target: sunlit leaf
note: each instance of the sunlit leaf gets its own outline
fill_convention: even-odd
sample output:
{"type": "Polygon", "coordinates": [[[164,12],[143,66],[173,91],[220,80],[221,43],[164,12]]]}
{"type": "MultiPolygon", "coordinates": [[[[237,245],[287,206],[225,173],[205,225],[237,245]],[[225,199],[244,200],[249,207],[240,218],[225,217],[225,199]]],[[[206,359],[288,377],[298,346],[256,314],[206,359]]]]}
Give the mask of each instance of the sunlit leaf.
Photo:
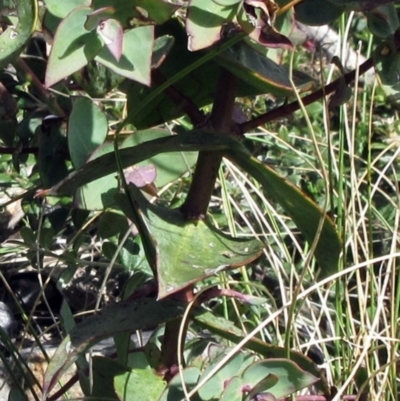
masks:
{"type": "MultiPolygon", "coordinates": [[[[243,331],[236,327],[231,321],[221,317],[216,316],[210,312],[206,312],[194,316],[194,320],[202,327],[208,330],[212,333],[216,334],[227,340],[237,343],[243,339],[246,335],[243,331]]],[[[318,368],[309,358],[297,351],[290,350],[289,355],[289,359],[297,364],[300,368],[316,377],[320,379],[316,384],[316,387],[325,394],[329,394],[330,390],[326,380],[318,368]]],[[[286,358],[288,354],[285,348],[272,345],[253,337],[247,342],[244,347],[258,353],[268,359],[271,358],[286,358]]]]}
{"type": "Polygon", "coordinates": [[[108,20],[101,21],[97,27],[97,32],[104,42],[109,51],[113,55],[117,62],[120,60],[122,54],[123,48],[123,37],[124,33],[122,27],[118,21],[114,19],[106,19],[108,20]]]}
{"type": "Polygon", "coordinates": [[[17,17],[17,21],[16,25],[10,25],[6,28],[4,28],[0,36],[0,71],[4,68],[16,57],[20,54],[30,38],[33,32],[37,22],[37,4],[36,0],[20,0],[15,2],[16,6],[11,9],[7,9],[6,14],[9,13],[16,13],[17,17]]]}
{"type": "Polygon", "coordinates": [[[224,269],[246,265],[261,255],[263,244],[256,239],[241,239],[229,237],[211,226],[208,221],[188,222],[179,210],[161,207],[148,202],[138,189],[131,188],[131,195],[140,217],[133,213],[132,205],[125,194],[118,195],[118,205],[127,216],[138,226],[138,218],[143,219],[148,234],[144,233],[139,229],[142,235],[142,241],[144,241],[144,235],[148,236],[148,243],[153,242],[156,249],[157,256],[153,261],[152,269],[157,272],[158,291],[158,297],[162,298],[172,294],[193,283],[215,274],[224,269]]]}
{"type": "Polygon", "coordinates": [[[197,383],[198,379],[200,375],[200,371],[198,367],[190,366],[182,369],[182,376],[179,374],[175,375],[172,379],[168,384],[168,386],[158,401],[179,401],[185,398],[185,394],[183,391],[183,387],[182,380],[186,388],[189,392],[197,383]]]}
{"type": "Polygon", "coordinates": [[[165,381],[151,369],[131,369],[133,370],[115,376],[114,383],[115,390],[120,399],[127,401],[134,401],[138,400],[145,401],[153,401],[158,399],[166,386],[165,381]]]}
{"type": "MultiPolygon", "coordinates": [[[[177,152],[166,154],[159,154],[137,163],[132,158],[132,164],[123,166],[128,169],[131,168],[137,170],[144,166],[151,164],[155,166],[156,177],[154,182],[155,188],[160,188],[169,183],[177,179],[187,172],[195,164],[197,157],[197,152],[177,152]]],[[[75,205],[82,208],[92,210],[101,210],[115,204],[114,197],[118,187],[118,181],[115,172],[110,170],[110,173],[79,188],[75,198],[75,205]]],[[[158,129],[151,129],[149,130],[139,131],[128,137],[121,146],[121,148],[131,147],[156,138],[170,136],[169,131],[158,129]]],[[[89,160],[93,160],[108,153],[115,163],[114,146],[112,142],[106,142],[94,151],[89,160]]]]}
{"type": "Polygon", "coordinates": [[[154,41],[154,27],[150,26],[143,26],[125,31],[123,37],[123,43],[122,54],[118,62],[107,46],[102,49],[96,57],[95,60],[107,67],[116,73],[122,76],[146,85],[150,85],[150,75],[152,59],[152,53],[154,41]]]}
{"type": "Polygon", "coordinates": [[[96,29],[103,20],[106,20],[112,17],[115,13],[115,9],[112,7],[105,7],[103,8],[97,9],[88,15],[86,21],[84,25],[85,29],[89,31],[96,29]]]}
{"type": "Polygon", "coordinates": [[[76,8],[83,6],[90,6],[92,0],[70,0],[66,1],[54,0],[44,0],[45,5],[47,10],[52,14],[57,17],[61,18],[65,18],[70,12],[76,8]]]}
{"type": "Polygon", "coordinates": [[[46,87],[49,87],[72,74],[90,62],[100,51],[103,46],[95,31],[88,32],[84,27],[87,16],[93,11],[88,7],[80,7],[72,11],[60,24],[57,30],[52,47],[46,72],[45,83],[46,87]]]}
{"type": "Polygon", "coordinates": [[[186,29],[188,36],[188,46],[189,50],[194,51],[202,49],[210,46],[221,39],[222,29],[223,25],[230,21],[232,21],[236,14],[238,7],[238,3],[234,4],[231,6],[221,5],[212,0],[190,0],[188,6],[186,25],[186,29]]]}
{"type": "Polygon", "coordinates": [[[277,398],[283,398],[315,383],[319,379],[308,372],[301,369],[293,362],[287,359],[279,358],[280,359],[271,358],[258,361],[246,368],[242,376],[243,384],[253,388],[270,375],[276,376],[279,380],[275,381],[271,380],[272,386],[268,388],[268,392],[270,392],[277,398]]]}

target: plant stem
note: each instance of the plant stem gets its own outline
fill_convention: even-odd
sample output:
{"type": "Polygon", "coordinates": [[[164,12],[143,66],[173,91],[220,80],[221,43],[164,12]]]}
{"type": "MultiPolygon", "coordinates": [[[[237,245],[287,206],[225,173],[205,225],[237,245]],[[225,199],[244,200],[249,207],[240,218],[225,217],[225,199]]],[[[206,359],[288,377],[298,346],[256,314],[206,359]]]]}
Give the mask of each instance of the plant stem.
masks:
{"type": "MultiPolygon", "coordinates": [[[[244,123],[238,125],[238,128],[241,134],[248,132],[262,125],[277,119],[285,117],[300,109],[300,104],[297,100],[289,104],[285,104],[266,113],[244,123]]],[[[347,85],[353,82],[356,76],[356,70],[353,70],[322,88],[304,97],[301,101],[304,106],[306,106],[338,90],[344,79],[347,85]]],[[[372,58],[368,58],[364,63],[360,65],[358,75],[360,76],[373,67],[373,62],[372,58]]]]}
{"type": "MultiPolygon", "coordinates": [[[[161,348],[161,353],[159,370],[164,373],[164,380],[170,381],[175,376],[178,365],[179,367],[178,348],[179,350],[178,344],[181,325],[184,324],[184,338],[186,338],[186,334],[189,321],[187,319],[184,323],[181,316],[165,324],[165,330],[161,348]]],[[[174,299],[187,303],[187,304],[193,300],[193,284],[174,294],[174,299]]]]}
{"type": "MultiPolygon", "coordinates": [[[[172,85],[165,88],[164,92],[166,96],[178,106],[187,114],[194,126],[203,126],[205,122],[206,118],[205,114],[201,111],[191,99],[187,97],[182,93],[173,85],[172,85]]],[[[159,70],[154,70],[152,73],[152,80],[159,86],[164,84],[168,81],[159,70]]]]}
{"type": "Polygon", "coordinates": [[[17,71],[23,74],[26,81],[31,83],[39,93],[39,99],[48,106],[50,112],[58,116],[63,117],[65,116],[65,112],[58,104],[54,97],[51,93],[42,83],[24,60],[20,57],[18,57],[13,64],[17,71]]]}
{"type": "MultiPolygon", "coordinates": [[[[186,218],[190,220],[196,220],[205,218],[222,159],[222,152],[213,151],[211,152],[200,152],[198,158],[193,178],[186,200],[181,209],[186,218]]],[[[219,80],[214,103],[210,119],[213,132],[216,134],[228,135],[232,135],[232,116],[235,99],[237,80],[235,76],[230,72],[226,70],[222,70],[219,80]]]]}

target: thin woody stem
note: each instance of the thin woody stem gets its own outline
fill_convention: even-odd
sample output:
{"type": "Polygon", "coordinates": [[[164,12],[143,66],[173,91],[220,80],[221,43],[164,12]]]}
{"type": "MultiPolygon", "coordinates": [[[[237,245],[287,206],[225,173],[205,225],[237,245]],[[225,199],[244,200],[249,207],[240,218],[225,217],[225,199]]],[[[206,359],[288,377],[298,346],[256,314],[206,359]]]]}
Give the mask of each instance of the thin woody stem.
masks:
{"type": "MultiPolygon", "coordinates": [[[[289,104],[285,104],[266,113],[244,123],[238,125],[238,129],[241,134],[248,132],[262,125],[277,119],[285,117],[293,113],[301,108],[299,101],[295,101],[289,104]]],[[[302,98],[302,104],[306,106],[336,91],[342,83],[344,78],[345,83],[348,84],[352,83],[356,77],[356,70],[353,70],[322,88],[302,98]]],[[[358,75],[360,76],[373,67],[373,59],[369,58],[364,63],[360,65],[358,75]]]]}

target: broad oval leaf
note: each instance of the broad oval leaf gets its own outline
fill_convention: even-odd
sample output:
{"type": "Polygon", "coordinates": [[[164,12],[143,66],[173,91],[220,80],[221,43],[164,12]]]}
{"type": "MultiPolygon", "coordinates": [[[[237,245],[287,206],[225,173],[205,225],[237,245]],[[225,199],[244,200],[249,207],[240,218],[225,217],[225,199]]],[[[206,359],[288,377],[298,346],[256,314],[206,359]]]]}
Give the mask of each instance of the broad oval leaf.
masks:
{"type": "Polygon", "coordinates": [[[17,14],[17,22],[16,26],[9,26],[5,29],[3,31],[0,36],[0,71],[4,68],[16,57],[20,54],[30,38],[33,32],[37,22],[37,0],[17,0],[15,8],[7,9],[6,15],[13,12],[17,14]]]}
{"type": "Polygon", "coordinates": [[[179,5],[173,4],[171,2],[163,0],[132,0],[128,1],[124,0],[93,0],[92,5],[93,9],[97,9],[111,7],[115,10],[113,18],[118,19],[125,28],[134,26],[162,24],[168,20],[179,7],[179,5]]]}
{"type": "Polygon", "coordinates": [[[222,29],[223,25],[233,20],[236,14],[238,7],[238,3],[231,5],[233,6],[221,5],[212,0],[190,0],[188,6],[186,22],[186,29],[188,37],[188,50],[195,51],[209,47],[221,39],[222,29]]]}
{"type": "Polygon", "coordinates": [[[244,385],[253,388],[257,386],[261,382],[271,374],[280,379],[267,390],[277,398],[283,398],[316,382],[319,379],[311,374],[301,369],[293,362],[287,359],[277,359],[271,358],[264,360],[258,361],[248,367],[243,373],[242,378],[244,385]]]}
{"type": "MultiPolygon", "coordinates": [[[[195,164],[197,157],[197,152],[176,152],[167,154],[158,154],[136,164],[133,158],[131,164],[123,166],[127,168],[140,168],[150,164],[154,165],[156,170],[156,176],[154,184],[158,189],[177,179],[189,171],[191,167],[195,164]]],[[[114,195],[119,185],[113,170],[107,175],[83,186],[78,190],[75,200],[76,205],[82,208],[90,210],[100,210],[114,205],[114,195]]],[[[122,144],[121,149],[135,146],[150,140],[163,137],[170,136],[169,131],[158,129],[150,129],[136,132],[127,138],[122,144]]],[[[91,161],[108,153],[115,161],[114,148],[113,143],[107,142],[94,151],[90,158],[91,161]]]]}
{"type": "Polygon", "coordinates": [[[130,371],[114,376],[114,385],[115,391],[121,400],[128,401],[153,401],[159,399],[166,386],[165,381],[151,369],[133,369],[130,371]]]}
{"type": "MultiPolygon", "coordinates": [[[[213,399],[219,399],[224,390],[226,383],[234,377],[240,375],[246,365],[243,367],[245,359],[245,354],[241,353],[238,353],[233,357],[199,389],[199,395],[203,401],[207,401],[213,399]]],[[[207,367],[203,372],[199,380],[200,381],[209,374],[221,360],[225,353],[221,353],[218,358],[215,358],[207,367]]],[[[254,362],[254,356],[251,356],[252,360],[251,362],[254,362]]]]}
{"type": "Polygon", "coordinates": [[[392,37],[379,45],[375,50],[373,56],[375,70],[378,74],[383,89],[389,101],[398,101],[400,98],[400,83],[399,79],[400,73],[400,54],[397,48],[396,42],[392,37]]]}
{"type": "Polygon", "coordinates": [[[70,0],[66,1],[54,0],[44,0],[45,5],[47,10],[48,11],[55,16],[61,18],[65,18],[70,12],[76,8],[83,6],[90,6],[92,0],[70,0]]]}
{"type": "Polygon", "coordinates": [[[219,396],[219,401],[243,401],[243,382],[241,378],[236,376],[233,376],[227,383],[220,397],[219,396]]]}
{"type": "Polygon", "coordinates": [[[106,138],[108,130],[108,124],[107,119],[98,106],[93,103],[88,97],[75,97],[72,102],[72,111],[69,117],[68,124],[68,142],[69,150],[72,162],[75,168],[81,167],[88,159],[95,149],[103,143],[106,138]]]}
{"type": "Polygon", "coordinates": [[[45,83],[46,87],[49,87],[77,71],[89,63],[100,51],[103,46],[95,31],[88,32],[84,26],[87,17],[93,10],[88,7],[80,7],[73,10],[60,24],[56,32],[53,45],[50,53],[49,60],[46,72],[45,83]]]}
{"type": "Polygon", "coordinates": [[[124,33],[122,27],[118,21],[114,19],[109,19],[100,22],[97,28],[97,32],[104,42],[106,46],[117,62],[119,62],[122,54],[123,48],[123,37],[124,33]]]}
{"type": "Polygon", "coordinates": [[[46,371],[44,379],[43,391],[44,397],[52,390],[57,382],[63,374],[77,359],[79,355],[85,352],[96,343],[103,339],[114,335],[120,333],[149,329],[176,318],[182,316],[184,312],[184,305],[174,300],[169,300],[157,301],[154,299],[142,298],[131,301],[127,300],[103,309],[99,313],[87,318],[81,323],[75,326],[67,337],[60,344],[50,362],[46,371]]]}
{"type": "Polygon", "coordinates": [[[150,84],[150,76],[152,60],[152,55],[154,40],[154,26],[142,26],[124,32],[123,37],[122,54],[118,61],[107,46],[103,47],[95,58],[95,60],[107,67],[116,73],[122,76],[149,86],[150,84]]]}
{"type": "Polygon", "coordinates": [[[137,188],[131,187],[130,194],[138,210],[133,210],[132,205],[126,194],[119,194],[118,199],[118,205],[130,220],[138,226],[143,242],[147,242],[150,248],[155,247],[156,257],[145,254],[155,265],[151,266],[153,271],[157,272],[158,292],[158,299],[166,297],[200,280],[213,275],[224,269],[246,265],[260,256],[264,245],[256,239],[241,239],[229,237],[216,229],[207,221],[187,222],[180,210],[161,207],[150,203],[137,188]],[[145,230],[139,228],[144,226],[145,230]]]}
{"type": "Polygon", "coordinates": [[[182,370],[182,376],[179,374],[175,375],[169,383],[167,387],[158,401],[180,401],[185,398],[185,394],[182,387],[182,378],[185,383],[186,389],[190,391],[197,383],[200,375],[200,371],[198,367],[193,366],[189,366],[182,370]]]}
{"type": "Polygon", "coordinates": [[[303,0],[295,6],[295,17],[298,21],[307,25],[316,26],[328,24],[336,20],[344,12],[344,7],[337,5],[332,2],[325,0],[303,0]]]}
{"type": "Polygon", "coordinates": [[[368,20],[368,27],[372,34],[384,39],[394,34],[399,26],[399,19],[397,14],[397,10],[393,3],[389,5],[381,6],[371,11],[364,13],[368,20]]]}
{"type": "MultiPolygon", "coordinates": [[[[212,333],[216,334],[227,340],[237,343],[243,339],[246,335],[242,330],[235,326],[233,322],[222,317],[215,316],[213,313],[207,311],[205,312],[194,316],[194,320],[202,327],[208,330],[212,333]]],[[[330,390],[325,377],[313,362],[307,357],[299,352],[290,349],[289,354],[289,358],[304,370],[311,373],[314,376],[320,379],[316,384],[316,386],[323,394],[329,394],[330,390]]],[[[252,338],[246,343],[245,348],[249,349],[261,355],[265,358],[286,358],[287,352],[285,348],[272,345],[257,338],[252,338]]]]}

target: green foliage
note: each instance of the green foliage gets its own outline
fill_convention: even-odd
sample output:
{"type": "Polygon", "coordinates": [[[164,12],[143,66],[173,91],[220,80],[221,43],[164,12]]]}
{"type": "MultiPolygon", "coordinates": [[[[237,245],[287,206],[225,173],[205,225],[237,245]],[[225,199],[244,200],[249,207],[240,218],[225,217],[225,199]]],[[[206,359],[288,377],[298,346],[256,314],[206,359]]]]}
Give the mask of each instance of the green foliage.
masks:
{"type": "MultiPolygon", "coordinates": [[[[85,396],[118,400],[180,400],[191,391],[197,400],[242,400],[284,398],[313,384],[328,398],[333,395],[313,362],[299,352],[271,344],[260,338],[246,338],[245,326],[258,323],[262,314],[238,328],[226,309],[223,317],[205,310],[225,295],[243,301],[233,308],[238,316],[266,299],[232,292],[227,279],[230,270],[252,265],[269,246],[269,238],[242,232],[238,235],[228,212],[221,220],[213,213],[212,196],[233,197],[238,188],[227,188],[221,172],[219,187],[215,183],[223,161],[234,166],[264,197],[262,209],[275,227],[274,238],[282,235],[278,227],[285,218],[299,232],[289,238],[294,253],[306,242],[300,263],[290,264],[288,275],[302,281],[309,271],[325,278],[339,271],[346,256],[342,254],[346,238],[340,217],[344,207],[328,198],[335,192],[319,178],[294,182],[277,171],[282,166],[294,168],[299,161],[282,153],[278,143],[272,143],[270,151],[279,164],[275,170],[263,161],[263,149],[246,149],[245,133],[301,109],[300,102],[287,104],[287,98],[297,99],[300,93],[315,91],[303,99],[306,106],[333,92],[330,109],[346,103],[352,97],[348,86],[355,78],[354,72],[342,76],[321,90],[315,90],[318,82],[310,75],[280,62],[271,49],[294,49],[286,33],[296,20],[309,25],[332,23],[351,10],[363,11],[370,30],[378,42],[367,66],[374,65],[389,100],[399,100],[399,21],[393,1],[373,1],[305,0],[301,2],[240,0],[190,0],[183,4],[161,0],[77,0],[68,2],[23,0],[1,2],[2,7],[13,10],[9,17],[2,16],[3,32],[0,38],[0,66],[4,69],[0,95],[5,105],[0,126],[13,131],[0,134],[4,145],[14,147],[9,162],[19,174],[26,164],[35,164],[25,186],[63,211],[63,219],[41,217],[19,231],[27,253],[38,268],[45,255],[52,252],[55,234],[63,229],[69,212],[75,234],[60,257],[68,267],[57,279],[59,289],[73,276],[81,260],[78,252],[84,239],[83,229],[96,219],[95,211],[103,212],[96,227],[102,242],[100,256],[110,270],[117,263],[131,275],[121,295],[124,299],[75,324],[65,303],[62,312],[67,333],[50,362],[44,378],[43,399],[48,399],[67,369],[76,363],[82,377],[88,378],[84,353],[103,338],[114,337],[118,358],[99,357],[93,358],[93,387],[82,385],[85,396]],[[209,340],[206,351],[184,359],[189,347],[180,351],[191,324],[235,344],[245,342],[239,352],[223,344],[213,351],[209,340]],[[237,109],[236,98],[244,98],[242,105],[256,95],[266,95],[283,105],[254,116],[237,109]],[[131,359],[129,333],[162,325],[166,326],[161,343],[154,338],[145,347],[135,348],[136,357],[131,359]],[[31,35],[40,26],[42,40],[52,46],[48,57],[31,35]],[[30,161],[20,151],[29,144],[34,150],[30,161]],[[152,276],[155,290],[142,283],[152,276]],[[184,311],[192,301],[195,305],[191,314],[184,311]],[[18,56],[26,48],[27,59],[18,56]],[[166,187],[166,195],[158,195],[166,187]]],[[[242,220],[247,219],[250,200],[238,210],[242,220]]],[[[37,204],[31,199],[31,215],[37,204]]],[[[284,127],[279,134],[290,137],[284,127]]],[[[14,179],[4,177],[4,184],[14,179]]]]}

